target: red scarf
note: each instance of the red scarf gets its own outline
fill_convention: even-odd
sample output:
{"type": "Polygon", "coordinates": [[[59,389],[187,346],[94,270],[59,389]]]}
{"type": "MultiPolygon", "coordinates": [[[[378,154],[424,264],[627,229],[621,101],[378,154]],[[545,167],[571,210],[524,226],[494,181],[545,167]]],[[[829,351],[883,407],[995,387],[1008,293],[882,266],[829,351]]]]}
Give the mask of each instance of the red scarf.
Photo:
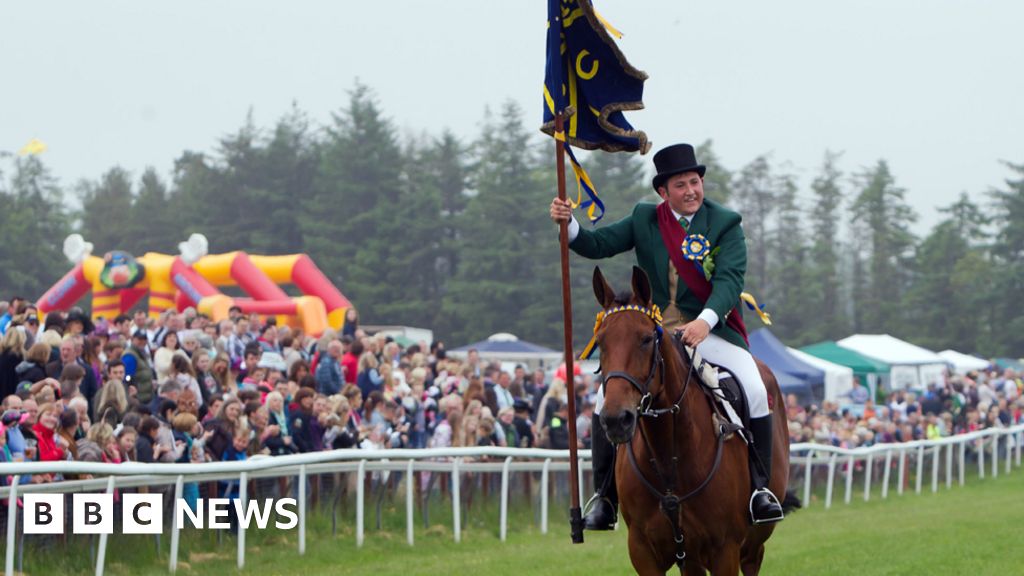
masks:
{"type": "MultiPolygon", "coordinates": [[[[682,253],[682,246],[687,235],[673,213],[667,202],[662,202],[657,208],[658,226],[663,240],[670,256],[670,260],[689,289],[702,303],[706,303],[712,292],[712,285],[693,262],[685,259],[682,253]]],[[[725,323],[739,334],[749,346],[745,325],[738,310],[734,308],[727,316],[725,323]]]]}

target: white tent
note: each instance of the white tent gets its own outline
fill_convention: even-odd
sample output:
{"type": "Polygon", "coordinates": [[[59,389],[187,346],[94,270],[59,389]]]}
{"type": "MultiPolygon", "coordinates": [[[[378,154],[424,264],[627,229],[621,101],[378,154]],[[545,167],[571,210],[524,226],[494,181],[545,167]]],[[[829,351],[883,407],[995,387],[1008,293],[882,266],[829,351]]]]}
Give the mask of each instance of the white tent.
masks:
{"type": "Polygon", "coordinates": [[[989,361],[955,351],[955,350],[948,349],[938,352],[938,355],[942,357],[952,364],[955,372],[959,374],[965,374],[971,371],[978,370],[984,370],[990,365],[989,361]]]}
{"type": "Polygon", "coordinates": [[[824,401],[838,402],[853,389],[853,368],[833,363],[790,347],[788,351],[799,359],[825,372],[824,385],[824,401]]]}
{"type": "Polygon", "coordinates": [[[867,357],[887,363],[891,366],[889,382],[890,389],[923,389],[930,384],[941,382],[949,364],[946,359],[929,350],[885,334],[881,335],[856,334],[838,341],[838,345],[855,351],[867,357]]]}
{"type": "Polygon", "coordinates": [[[523,363],[528,365],[531,369],[540,366],[548,366],[558,363],[563,357],[564,353],[522,340],[510,333],[495,333],[485,340],[447,351],[447,356],[459,359],[467,358],[469,350],[476,349],[481,359],[523,363]]]}

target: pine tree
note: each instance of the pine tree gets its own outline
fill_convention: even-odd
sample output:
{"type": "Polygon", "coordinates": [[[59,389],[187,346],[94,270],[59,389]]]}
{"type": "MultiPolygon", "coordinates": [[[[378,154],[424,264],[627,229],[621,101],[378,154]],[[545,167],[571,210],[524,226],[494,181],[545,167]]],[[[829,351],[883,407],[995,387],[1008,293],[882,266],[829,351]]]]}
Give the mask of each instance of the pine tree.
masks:
{"type": "Polygon", "coordinates": [[[814,320],[803,335],[802,341],[815,342],[827,339],[839,339],[847,334],[847,322],[841,300],[842,279],[841,274],[839,228],[843,193],[840,184],[842,174],[837,166],[839,154],[826,152],[820,174],[813,181],[811,187],[814,197],[814,203],[810,213],[812,239],[806,279],[809,289],[803,314],[814,320]]]}
{"type": "Polygon", "coordinates": [[[81,183],[82,207],[81,232],[86,241],[93,243],[98,254],[113,250],[129,250],[133,240],[130,229],[133,217],[132,208],[134,197],[131,174],[119,167],[115,167],[105,172],[98,183],[88,182],[81,183]]]}
{"type": "Polygon", "coordinates": [[[62,253],[62,242],[70,231],[69,218],[63,206],[63,192],[58,183],[38,158],[32,156],[22,159],[16,159],[10,185],[0,191],[0,283],[7,298],[15,294],[34,300],[69,270],[71,266],[62,253]]]}
{"type": "Polygon", "coordinates": [[[303,232],[299,223],[300,211],[295,209],[310,197],[318,163],[317,145],[310,134],[307,117],[293,105],[292,110],[277,122],[269,139],[261,143],[257,155],[259,159],[258,179],[250,185],[249,195],[264,224],[252,234],[250,250],[257,253],[272,254],[285,254],[302,252],[304,248],[303,232]]]}
{"type": "MultiPolygon", "coordinates": [[[[651,185],[651,181],[647,173],[647,164],[637,154],[593,152],[583,162],[606,208],[606,213],[596,228],[612,224],[630,215],[638,201],[661,202],[651,185]]],[[[587,260],[570,252],[570,275],[572,282],[573,309],[574,321],[573,325],[574,347],[579,351],[591,337],[596,313],[601,309],[593,295],[592,281],[594,266],[599,266],[605,276],[613,286],[624,289],[630,285],[635,258],[632,253],[599,261],[587,260]]],[[[572,198],[576,197],[575,183],[571,170],[567,170],[567,193],[572,198]]],[[[583,210],[575,210],[575,216],[582,227],[594,228],[588,221],[583,210]]],[[[551,225],[551,240],[557,244],[557,227],[551,225]]],[[[545,147],[549,152],[553,146],[545,147]]]]}
{"type": "Polygon", "coordinates": [[[538,166],[530,150],[531,136],[524,127],[521,110],[513,102],[504,105],[499,119],[487,117],[482,134],[475,148],[480,156],[474,171],[476,195],[471,198],[461,219],[460,262],[444,300],[444,314],[450,315],[453,324],[451,340],[458,343],[471,342],[497,332],[518,331],[521,338],[553,344],[559,340],[560,311],[557,240],[546,214],[553,188],[552,172],[538,166]]]}
{"type": "Polygon", "coordinates": [[[403,160],[395,128],[383,115],[369,88],[359,84],[351,93],[347,107],[334,116],[334,125],[328,127],[310,197],[300,204],[305,214],[299,220],[307,250],[324,272],[354,303],[364,321],[377,322],[378,306],[388,302],[388,288],[377,283],[381,268],[387,264],[387,245],[390,240],[380,228],[390,225],[402,193],[403,160]]]}
{"type": "Polygon", "coordinates": [[[990,299],[991,267],[982,248],[984,236],[981,231],[986,221],[978,206],[971,201],[966,194],[962,194],[956,203],[939,211],[949,216],[939,223],[917,248],[917,273],[906,297],[906,307],[914,342],[936,350],[950,348],[977,352],[985,327],[987,303],[990,299]]]}
{"type": "Polygon", "coordinates": [[[1024,296],[1024,226],[1020,226],[1024,219],[1024,164],[1005,163],[1014,175],[1005,181],[1005,188],[992,191],[991,195],[995,202],[993,221],[997,224],[992,249],[995,267],[998,272],[992,283],[991,325],[992,331],[986,342],[986,349],[992,350],[995,354],[1018,357],[1024,349],[1024,317],[1019,304],[1024,296]]]}
{"type": "Polygon", "coordinates": [[[855,254],[863,263],[864,277],[855,278],[858,288],[854,293],[860,324],[854,328],[859,332],[888,333],[898,337],[908,331],[903,306],[903,298],[912,277],[914,237],[908,228],[917,218],[905,201],[905,190],[897,186],[886,162],[881,159],[873,169],[864,171],[859,178],[861,190],[852,206],[852,235],[856,243],[855,254]]]}
{"type": "Polygon", "coordinates": [[[129,236],[123,248],[138,257],[146,252],[151,251],[174,254],[178,243],[188,238],[182,236],[180,227],[176,226],[166,186],[161,180],[154,169],[150,167],[143,173],[137,195],[131,207],[131,219],[124,224],[129,236]]]}
{"type": "Polygon", "coordinates": [[[699,162],[707,166],[704,178],[705,197],[722,204],[728,204],[733,196],[733,175],[721,162],[713,147],[713,141],[709,139],[696,147],[696,156],[699,162]]]}
{"type": "MultiPolygon", "coordinates": [[[[804,334],[817,319],[806,315],[806,305],[811,293],[807,275],[808,251],[801,222],[802,215],[797,198],[797,185],[793,176],[787,174],[778,177],[775,210],[777,214],[775,225],[768,242],[771,255],[769,281],[763,294],[758,295],[774,318],[773,329],[779,338],[802,343],[810,339],[804,334]]],[[[753,327],[759,323],[756,315],[747,314],[747,323],[753,327]]]]}
{"type": "Polygon", "coordinates": [[[743,218],[743,226],[748,248],[747,269],[745,286],[748,291],[757,294],[769,285],[769,242],[768,233],[770,220],[774,214],[777,181],[766,156],[760,156],[742,168],[735,180],[734,193],[734,201],[743,218]]]}
{"type": "Polygon", "coordinates": [[[185,151],[174,163],[173,191],[169,197],[173,227],[179,231],[182,239],[186,239],[193,233],[203,233],[208,239],[214,252],[224,251],[225,234],[222,227],[227,223],[218,219],[219,204],[230,201],[223,194],[223,177],[219,168],[203,154],[189,151],[185,151]]]}

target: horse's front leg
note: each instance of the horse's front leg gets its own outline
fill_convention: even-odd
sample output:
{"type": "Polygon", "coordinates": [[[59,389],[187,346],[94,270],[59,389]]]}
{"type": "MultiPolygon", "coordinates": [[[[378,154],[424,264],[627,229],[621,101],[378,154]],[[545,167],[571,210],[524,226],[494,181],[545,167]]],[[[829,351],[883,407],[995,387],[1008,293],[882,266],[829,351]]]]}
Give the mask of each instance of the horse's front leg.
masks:
{"type": "Polygon", "coordinates": [[[659,566],[658,558],[656,554],[653,546],[646,533],[639,526],[631,525],[629,531],[628,544],[630,559],[636,573],[640,576],[663,576],[666,571],[659,566]]]}
{"type": "Polygon", "coordinates": [[[712,558],[712,563],[710,569],[712,576],[735,576],[739,575],[740,563],[739,545],[734,542],[728,542],[723,545],[712,558]]]}

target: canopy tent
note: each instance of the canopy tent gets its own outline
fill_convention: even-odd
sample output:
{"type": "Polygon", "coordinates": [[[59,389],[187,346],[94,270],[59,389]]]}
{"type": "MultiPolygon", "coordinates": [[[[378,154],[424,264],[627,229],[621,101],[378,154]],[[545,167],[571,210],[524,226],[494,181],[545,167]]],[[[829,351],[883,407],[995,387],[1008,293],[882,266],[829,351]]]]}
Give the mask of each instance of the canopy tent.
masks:
{"type": "Polygon", "coordinates": [[[856,334],[838,341],[838,345],[855,351],[870,358],[890,364],[889,379],[889,386],[891,390],[906,389],[922,389],[931,383],[941,382],[949,364],[945,359],[934,352],[885,334],[876,335],[856,334]]]}
{"type": "Polygon", "coordinates": [[[466,358],[471,349],[476,349],[482,359],[525,363],[534,368],[559,363],[563,357],[562,352],[551,349],[519,339],[514,335],[507,333],[496,333],[484,340],[447,351],[447,355],[457,358],[466,358]]]}
{"type": "Polygon", "coordinates": [[[989,361],[973,356],[961,353],[950,349],[938,352],[938,355],[944,358],[948,363],[952,365],[955,372],[959,374],[966,374],[972,371],[978,371],[987,369],[990,365],[989,361]]]}
{"type": "Polygon", "coordinates": [[[762,328],[752,332],[749,336],[749,343],[751,353],[768,365],[775,374],[781,386],[782,382],[781,374],[785,374],[803,384],[804,388],[809,388],[812,401],[820,401],[824,396],[825,371],[795,357],[768,329],[762,328]]]}
{"type": "Polygon", "coordinates": [[[995,358],[994,361],[996,365],[1001,369],[1012,369],[1018,372],[1024,371],[1024,363],[1021,359],[1007,358],[995,358]]]}
{"type": "Polygon", "coordinates": [[[843,366],[851,368],[856,376],[862,376],[882,374],[888,373],[890,369],[889,365],[883,362],[869,358],[853,350],[840,346],[833,341],[823,341],[818,343],[802,347],[801,351],[812,356],[843,366]]]}
{"type": "Polygon", "coordinates": [[[816,403],[814,390],[809,382],[800,379],[785,372],[777,371],[773,371],[780,389],[784,397],[793,394],[797,399],[798,403],[802,406],[807,406],[816,403]]]}
{"type": "Polygon", "coordinates": [[[838,402],[852,390],[853,384],[854,372],[852,368],[824,360],[794,348],[786,349],[798,359],[808,364],[816,367],[824,371],[824,401],[838,402]]]}
{"type": "Polygon", "coordinates": [[[801,351],[820,359],[851,368],[855,377],[860,378],[868,387],[871,392],[873,399],[882,379],[887,379],[891,368],[888,364],[864,356],[855,351],[838,345],[833,341],[823,341],[818,343],[802,347],[801,351]]]}

